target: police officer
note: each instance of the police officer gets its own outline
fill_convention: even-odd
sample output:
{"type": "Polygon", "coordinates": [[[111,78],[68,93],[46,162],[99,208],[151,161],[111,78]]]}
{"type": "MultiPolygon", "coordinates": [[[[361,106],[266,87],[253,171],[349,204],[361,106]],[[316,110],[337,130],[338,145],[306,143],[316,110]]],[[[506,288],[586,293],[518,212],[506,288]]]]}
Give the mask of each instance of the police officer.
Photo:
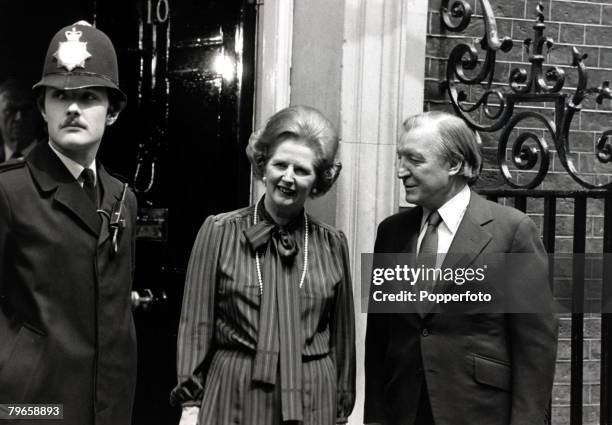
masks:
{"type": "MultiPolygon", "coordinates": [[[[118,85],[117,57],[112,42],[104,33],[82,21],[59,30],[51,41],[45,61],[42,78],[34,87],[39,107],[48,129],[49,143],[39,143],[25,159],[8,161],[0,169],[0,403],[63,404],[63,419],[44,421],[65,425],[121,425],[130,423],[136,376],[136,344],[130,301],[130,294],[133,272],[136,201],[134,194],[105,170],[96,157],[106,127],[113,124],[126,103],[126,97],[118,85]]],[[[40,423],[33,416],[18,423],[40,423]]]]}

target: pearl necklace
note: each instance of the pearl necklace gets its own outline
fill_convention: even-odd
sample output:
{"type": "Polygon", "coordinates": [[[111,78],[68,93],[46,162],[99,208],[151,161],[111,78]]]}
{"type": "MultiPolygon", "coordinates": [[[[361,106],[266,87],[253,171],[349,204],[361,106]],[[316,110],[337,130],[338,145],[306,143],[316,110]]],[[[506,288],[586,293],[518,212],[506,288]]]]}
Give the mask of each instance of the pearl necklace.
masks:
{"type": "MultiPolygon", "coordinates": [[[[304,221],[305,225],[304,240],[304,256],[303,269],[299,284],[300,290],[303,286],[307,270],[308,260],[308,243],[309,237],[308,224],[308,220],[306,212],[304,210],[304,221]]],[[[259,296],[263,295],[263,284],[260,261],[259,254],[258,252],[255,253],[256,261],[256,268],[258,280],[259,288],[259,296]]],[[[257,225],[258,213],[258,203],[256,203],[254,209],[253,225],[257,225]]]]}

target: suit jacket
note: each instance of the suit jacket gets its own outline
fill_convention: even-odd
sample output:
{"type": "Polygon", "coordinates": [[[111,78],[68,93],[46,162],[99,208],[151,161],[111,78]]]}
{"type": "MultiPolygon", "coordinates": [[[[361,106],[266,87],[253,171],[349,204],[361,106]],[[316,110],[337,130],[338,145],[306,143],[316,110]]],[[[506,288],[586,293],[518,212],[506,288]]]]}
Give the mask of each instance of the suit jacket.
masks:
{"type": "MultiPolygon", "coordinates": [[[[552,313],[530,314],[488,313],[451,315],[446,313],[421,315],[407,314],[368,314],[365,363],[366,387],[364,421],[393,425],[414,424],[422,386],[425,381],[436,425],[525,425],[544,424],[552,387],[556,353],[557,321],[552,313]]],[[[475,264],[488,254],[519,253],[531,254],[537,290],[548,294],[548,269],[545,251],[534,222],[517,210],[485,200],[472,192],[469,204],[447,255],[462,254],[461,263],[454,266],[475,264]]],[[[417,207],[388,217],[379,225],[374,252],[386,253],[415,252],[423,208],[417,207]]]]}
{"type": "MultiPolygon", "coordinates": [[[[23,157],[27,156],[30,152],[36,145],[42,141],[34,139],[30,141],[24,146],[19,147],[18,152],[20,153],[19,157],[23,157]]],[[[0,163],[1,163],[13,158],[7,158],[2,141],[0,141],[0,163]]],[[[11,154],[14,156],[16,153],[11,154]]]]}
{"type": "MultiPolygon", "coordinates": [[[[120,234],[118,254],[113,257],[107,217],[98,212],[78,183],[46,143],[37,146],[25,160],[12,161],[0,166],[0,359],[0,403],[60,403],[64,405],[64,421],[44,421],[66,425],[106,424],[111,425],[130,424],[136,373],[136,343],[131,308],[130,295],[133,270],[136,200],[133,193],[128,192],[123,213],[126,226],[120,234]]],[[[108,212],[119,199],[123,185],[99,166],[98,179],[103,194],[100,208],[108,212]]]]}

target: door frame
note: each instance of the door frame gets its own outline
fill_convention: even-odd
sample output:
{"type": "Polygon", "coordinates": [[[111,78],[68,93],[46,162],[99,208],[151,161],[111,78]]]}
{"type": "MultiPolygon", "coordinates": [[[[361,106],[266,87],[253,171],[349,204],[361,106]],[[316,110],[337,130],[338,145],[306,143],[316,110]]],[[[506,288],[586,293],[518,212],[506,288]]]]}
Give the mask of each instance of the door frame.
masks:
{"type": "MultiPolygon", "coordinates": [[[[290,82],[292,59],[293,21],[294,0],[267,0],[257,4],[256,68],[254,102],[253,129],[258,129],[277,111],[288,106],[290,102],[291,86],[290,82]]],[[[263,185],[251,177],[251,203],[260,198],[264,191],[263,185]]]]}

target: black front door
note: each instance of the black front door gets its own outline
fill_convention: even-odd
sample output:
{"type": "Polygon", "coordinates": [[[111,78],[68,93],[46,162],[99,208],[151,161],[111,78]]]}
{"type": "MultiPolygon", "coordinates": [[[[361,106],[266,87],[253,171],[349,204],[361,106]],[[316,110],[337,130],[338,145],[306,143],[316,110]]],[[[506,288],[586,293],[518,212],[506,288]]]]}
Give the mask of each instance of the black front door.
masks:
{"type": "Polygon", "coordinates": [[[238,208],[249,203],[250,169],[244,151],[251,130],[252,114],[255,24],[255,7],[250,0],[125,0],[42,2],[23,0],[18,2],[0,2],[0,77],[25,76],[33,82],[38,81],[48,41],[59,28],[82,19],[88,20],[108,34],[115,44],[119,59],[121,86],[128,96],[128,105],[115,125],[107,131],[99,156],[106,167],[123,176],[136,191],[139,202],[139,238],[137,244],[137,271],[134,285],[140,296],[140,307],[135,310],[139,348],[138,379],[134,423],[151,425],[177,423],[180,409],[169,408],[168,394],[175,385],[176,337],[186,268],[192,243],[201,224],[208,215],[238,208]]]}

